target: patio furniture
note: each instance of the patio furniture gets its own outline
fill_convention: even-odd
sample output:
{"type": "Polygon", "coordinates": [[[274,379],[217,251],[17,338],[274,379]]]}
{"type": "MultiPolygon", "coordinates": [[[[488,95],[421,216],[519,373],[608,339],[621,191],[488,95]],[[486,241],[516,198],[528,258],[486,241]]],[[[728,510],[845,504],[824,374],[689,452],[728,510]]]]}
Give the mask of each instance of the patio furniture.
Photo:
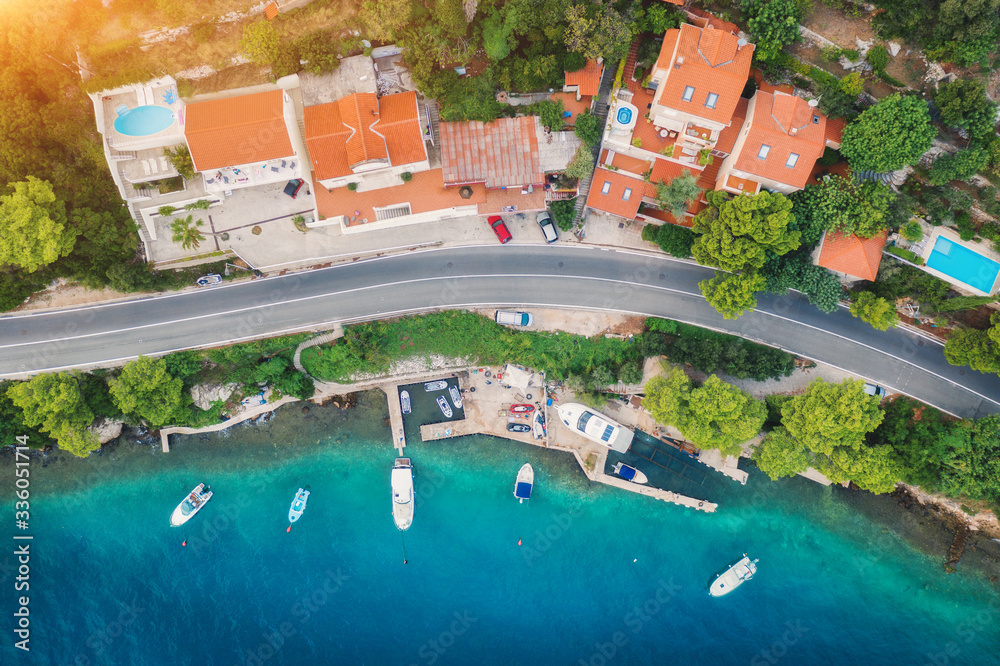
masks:
{"type": "Polygon", "coordinates": [[[171,167],[165,157],[166,156],[160,156],[159,159],[161,168],[165,171],[170,171],[171,167]]]}
{"type": "Polygon", "coordinates": [[[279,168],[275,166],[271,166],[270,169],[272,172],[277,173],[279,172],[279,168]]]}
{"type": "Polygon", "coordinates": [[[140,162],[142,166],[143,170],[145,176],[150,176],[151,174],[150,168],[147,160],[141,160],[140,162]]]}
{"type": "Polygon", "coordinates": [[[120,117],[124,114],[128,112],[128,106],[125,104],[120,104],[115,110],[118,117],[120,117]]]}
{"type": "Polygon", "coordinates": [[[659,131],[659,136],[662,138],[667,138],[669,133],[668,131],[664,129],[659,131]]]}

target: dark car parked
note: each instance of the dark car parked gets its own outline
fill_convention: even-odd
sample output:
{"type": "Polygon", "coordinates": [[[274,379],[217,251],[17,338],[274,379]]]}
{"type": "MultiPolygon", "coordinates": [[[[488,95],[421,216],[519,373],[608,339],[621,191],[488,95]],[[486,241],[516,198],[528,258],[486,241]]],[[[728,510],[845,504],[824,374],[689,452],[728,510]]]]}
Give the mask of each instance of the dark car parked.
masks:
{"type": "Polygon", "coordinates": [[[512,240],[512,236],[509,230],[503,220],[501,216],[489,216],[488,221],[499,241],[503,244],[507,243],[512,240]]]}
{"type": "Polygon", "coordinates": [[[283,190],[285,194],[289,196],[294,199],[296,198],[298,193],[304,184],[304,180],[300,179],[293,179],[288,182],[283,190]]]}

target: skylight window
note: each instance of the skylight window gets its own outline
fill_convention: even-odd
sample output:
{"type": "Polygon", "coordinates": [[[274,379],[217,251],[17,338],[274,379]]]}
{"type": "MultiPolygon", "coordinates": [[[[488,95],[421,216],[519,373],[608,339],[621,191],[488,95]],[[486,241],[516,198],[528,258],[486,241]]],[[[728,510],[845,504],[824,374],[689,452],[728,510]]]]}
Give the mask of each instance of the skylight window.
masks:
{"type": "Polygon", "coordinates": [[[603,195],[607,195],[609,193],[611,185],[610,181],[605,181],[603,186],[601,192],[603,195]]]}
{"type": "Polygon", "coordinates": [[[716,107],[719,96],[715,93],[709,93],[706,101],[705,106],[710,109],[715,109],[716,107]]]}
{"type": "Polygon", "coordinates": [[[692,100],[695,89],[693,86],[686,86],[681,100],[689,102],[692,100]]]}
{"type": "Polygon", "coordinates": [[[630,197],[632,192],[632,188],[630,188],[626,187],[623,194],[622,198],[623,199],[621,200],[628,201],[630,197]]]}
{"type": "Polygon", "coordinates": [[[790,153],[788,158],[786,162],[786,167],[790,168],[794,168],[798,161],[799,155],[795,153],[790,153]]]}
{"type": "Polygon", "coordinates": [[[766,159],[769,153],[771,146],[764,144],[759,149],[757,157],[760,159],[766,159]]]}

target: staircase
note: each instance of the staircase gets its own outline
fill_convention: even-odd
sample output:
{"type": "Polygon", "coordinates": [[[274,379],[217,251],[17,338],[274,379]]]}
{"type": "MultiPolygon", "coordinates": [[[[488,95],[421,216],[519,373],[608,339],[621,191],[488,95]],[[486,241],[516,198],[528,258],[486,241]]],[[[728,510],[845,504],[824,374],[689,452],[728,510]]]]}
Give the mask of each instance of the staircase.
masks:
{"type": "Polygon", "coordinates": [[[306,341],[302,343],[297,347],[293,357],[293,365],[298,371],[308,375],[300,360],[301,353],[304,349],[338,339],[344,336],[344,331],[342,327],[339,323],[334,325],[333,330],[306,341]]]}
{"type": "MultiPolygon", "coordinates": [[[[617,69],[617,67],[607,63],[604,72],[593,112],[600,119],[602,127],[606,123],[610,107],[608,102],[617,69]]],[[[593,172],[588,177],[580,181],[578,185],[578,196],[575,207],[576,219],[582,221],[585,215],[587,198],[593,178],[593,172]]],[[[598,162],[601,149],[601,145],[599,144],[593,148],[593,155],[595,166],[598,162]]]]}
{"type": "Polygon", "coordinates": [[[440,119],[439,114],[439,110],[436,101],[428,100],[425,104],[425,108],[427,115],[428,121],[431,127],[431,132],[430,141],[432,145],[436,145],[436,141],[440,139],[439,128],[440,119]]]}

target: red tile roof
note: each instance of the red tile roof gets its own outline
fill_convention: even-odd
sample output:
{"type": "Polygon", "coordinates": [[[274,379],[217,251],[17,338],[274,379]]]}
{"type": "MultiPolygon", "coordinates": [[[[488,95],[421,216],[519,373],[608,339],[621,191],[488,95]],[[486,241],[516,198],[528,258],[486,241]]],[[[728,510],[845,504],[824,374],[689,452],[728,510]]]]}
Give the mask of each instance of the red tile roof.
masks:
{"type": "Polygon", "coordinates": [[[650,178],[651,183],[669,183],[675,178],[684,174],[685,171],[690,171],[694,174],[698,174],[686,166],[675,162],[663,159],[656,159],[650,178]]]}
{"type": "Polygon", "coordinates": [[[842,133],[847,124],[846,119],[842,118],[832,119],[828,117],[826,124],[825,137],[827,144],[833,144],[834,149],[839,149],[842,137],[842,133]]]}
{"type": "Polygon", "coordinates": [[[758,90],[755,99],[755,108],[750,123],[750,131],[733,167],[739,170],[801,189],[805,186],[816,159],[823,155],[825,146],[826,117],[803,99],[779,92],[773,94],[758,90]],[[792,167],[786,166],[793,153],[799,155],[792,167]],[[769,147],[764,158],[758,157],[764,145],[769,147]]]}
{"type": "Polygon", "coordinates": [[[490,188],[519,187],[530,184],[541,186],[544,180],[539,161],[537,133],[539,126],[537,116],[525,116],[516,118],[504,118],[488,123],[477,122],[440,122],[441,145],[444,182],[448,185],[483,182],[490,188]]]}
{"type": "MultiPolygon", "coordinates": [[[[735,35],[740,31],[737,25],[719,18],[708,12],[692,6],[687,12],[690,20],[696,25],[700,27],[704,27],[708,26],[735,35]]],[[[674,3],[678,5],[683,3],[674,3]]]]}
{"type": "Polygon", "coordinates": [[[664,0],[664,1],[678,6],[682,6],[685,4],[685,0],[664,0]]]}
{"type": "MultiPolygon", "coordinates": [[[[726,153],[731,153],[733,149],[746,117],[749,99],[741,97],[738,102],[731,121],[730,125],[721,131],[714,150],[726,153]]],[[[721,161],[721,158],[716,157],[716,161],[721,161]]]]}
{"type": "Polygon", "coordinates": [[[864,239],[852,234],[846,235],[836,232],[827,232],[824,238],[817,264],[828,269],[855,277],[874,281],[876,278],[888,232],[884,231],[872,238],[864,239]]]}
{"type": "Polygon", "coordinates": [[[204,171],[293,156],[294,152],[283,115],[283,90],[265,92],[193,103],[186,105],[185,136],[196,170],[204,171]]]}
{"type": "Polygon", "coordinates": [[[400,165],[423,161],[427,157],[420,120],[416,94],[413,90],[401,93],[389,95],[379,98],[379,108],[380,118],[372,129],[384,137],[390,160],[393,165],[400,165]]]}
{"type": "Polygon", "coordinates": [[[628,219],[634,219],[638,211],[647,184],[642,180],[599,167],[595,171],[592,181],[586,206],[628,219]],[[628,200],[624,198],[626,188],[631,189],[628,200]],[[607,182],[608,193],[602,192],[607,182]]]}
{"type": "Polygon", "coordinates": [[[696,116],[723,123],[729,122],[738,104],[749,75],[754,45],[746,43],[741,47],[735,35],[709,27],[701,28],[683,23],[680,28],[667,31],[655,69],[666,72],[666,78],[661,84],[660,105],[686,112],[696,116]],[[705,106],[710,92],[719,96],[714,109],[705,106]],[[684,101],[682,98],[687,85],[695,88],[691,101],[684,101]]]}
{"type": "Polygon", "coordinates": [[[594,96],[598,94],[604,67],[595,60],[588,60],[584,68],[574,72],[565,72],[565,86],[578,86],[578,91],[580,95],[594,96]]]}
{"type": "Polygon", "coordinates": [[[266,6],[264,10],[265,16],[268,20],[272,20],[279,15],[279,8],[275,2],[272,2],[266,6]]]}

